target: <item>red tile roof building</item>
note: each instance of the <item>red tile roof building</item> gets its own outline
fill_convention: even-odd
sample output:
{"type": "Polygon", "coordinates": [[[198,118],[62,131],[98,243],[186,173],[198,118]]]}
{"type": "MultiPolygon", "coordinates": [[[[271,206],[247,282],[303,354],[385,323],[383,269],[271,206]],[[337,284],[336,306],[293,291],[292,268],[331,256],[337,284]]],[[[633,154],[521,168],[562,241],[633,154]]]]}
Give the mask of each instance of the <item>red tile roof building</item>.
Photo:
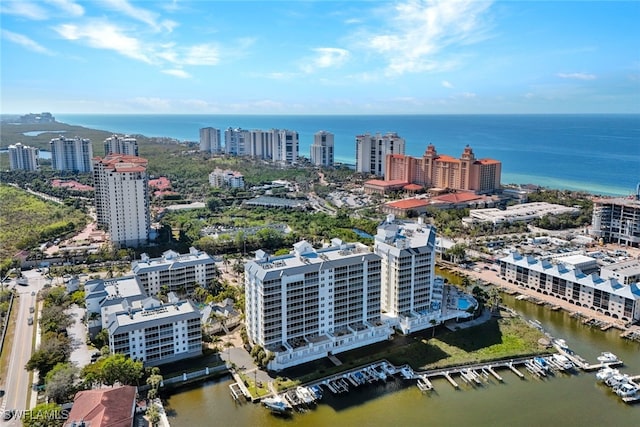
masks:
{"type": "Polygon", "coordinates": [[[85,426],[96,427],[132,427],[134,422],[134,414],[136,403],[137,387],[127,385],[118,387],[97,389],[81,391],[76,394],[74,398],[74,402],[64,427],[79,426],[83,421],[85,426]]]}
{"type": "Polygon", "coordinates": [[[501,176],[501,162],[493,159],[476,159],[471,147],[466,146],[460,158],[455,158],[451,156],[438,154],[431,143],[427,148],[422,158],[413,157],[402,154],[388,154],[386,160],[385,181],[394,181],[399,180],[424,186],[428,188],[434,187],[447,188],[456,190],[471,191],[481,194],[494,192],[500,188],[501,176]]]}

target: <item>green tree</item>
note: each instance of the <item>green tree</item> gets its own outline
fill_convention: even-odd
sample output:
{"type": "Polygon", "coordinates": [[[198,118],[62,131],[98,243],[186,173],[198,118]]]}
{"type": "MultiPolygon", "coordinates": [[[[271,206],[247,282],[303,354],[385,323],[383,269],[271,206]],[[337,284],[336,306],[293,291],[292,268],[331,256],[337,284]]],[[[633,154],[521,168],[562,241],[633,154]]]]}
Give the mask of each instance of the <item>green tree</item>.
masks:
{"type": "Polygon", "coordinates": [[[62,407],[54,403],[40,403],[29,411],[25,412],[21,419],[23,427],[62,427],[68,416],[68,412],[62,409],[62,407]]]}
{"type": "Polygon", "coordinates": [[[63,403],[71,401],[77,389],[77,381],[79,377],[79,369],[70,363],[59,363],[53,367],[53,369],[46,374],[45,381],[45,390],[47,397],[57,403],[63,403]]]}
{"type": "Polygon", "coordinates": [[[30,371],[36,370],[39,372],[40,378],[44,379],[49,372],[58,364],[67,362],[70,352],[69,340],[66,336],[49,332],[44,334],[40,346],[32,355],[24,368],[30,371]]]}
{"type": "Polygon", "coordinates": [[[159,407],[154,404],[149,407],[145,413],[145,415],[147,418],[152,427],[156,427],[159,425],[160,419],[160,414],[159,407]]]}
{"type": "Polygon", "coordinates": [[[156,367],[151,369],[151,375],[147,378],[146,382],[150,388],[148,391],[147,397],[150,399],[155,399],[158,395],[159,389],[163,379],[162,375],[160,375],[160,369],[156,367]]]}
{"type": "Polygon", "coordinates": [[[122,354],[113,354],[104,359],[102,365],[102,369],[105,381],[104,382],[105,384],[112,385],[116,382],[125,385],[137,385],[138,381],[141,377],[143,372],[143,363],[140,361],[135,361],[122,354]]]}

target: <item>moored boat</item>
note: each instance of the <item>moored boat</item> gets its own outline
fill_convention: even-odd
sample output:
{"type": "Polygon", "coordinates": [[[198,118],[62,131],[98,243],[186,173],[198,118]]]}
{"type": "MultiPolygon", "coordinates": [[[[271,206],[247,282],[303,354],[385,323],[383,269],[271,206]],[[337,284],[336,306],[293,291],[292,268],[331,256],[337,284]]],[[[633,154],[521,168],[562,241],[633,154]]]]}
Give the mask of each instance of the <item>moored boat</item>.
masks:
{"type": "Polygon", "coordinates": [[[574,364],[571,362],[569,358],[561,354],[553,354],[551,357],[554,362],[564,370],[569,370],[574,368],[574,364]]]}
{"type": "Polygon", "coordinates": [[[610,352],[602,352],[600,356],[597,357],[597,360],[602,363],[614,363],[619,361],[618,357],[614,354],[610,352]]]}
{"type": "Polygon", "coordinates": [[[292,410],[292,407],[279,397],[272,397],[270,398],[266,398],[262,399],[262,402],[265,407],[269,409],[273,412],[282,414],[283,413],[287,413],[292,410]]]}
{"type": "Polygon", "coordinates": [[[599,380],[604,382],[614,375],[619,374],[619,370],[617,369],[612,368],[608,367],[607,367],[600,369],[596,374],[596,378],[599,380]]]}
{"type": "Polygon", "coordinates": [[[619,386],[615,391],[618,396],[623,397],[630,397],[635,395],[640,391],[640,387],[639,386],[635,384],[630,382],[626,382],[619,385],[619,386]]]}

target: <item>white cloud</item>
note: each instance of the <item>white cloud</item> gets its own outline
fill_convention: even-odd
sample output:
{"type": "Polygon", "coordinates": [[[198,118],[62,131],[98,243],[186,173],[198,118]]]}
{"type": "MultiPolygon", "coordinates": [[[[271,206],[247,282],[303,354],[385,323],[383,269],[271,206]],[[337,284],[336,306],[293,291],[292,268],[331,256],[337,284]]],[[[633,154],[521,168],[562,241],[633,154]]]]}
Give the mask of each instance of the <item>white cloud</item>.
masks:
{"type": "Polygon", "coordinates": [[[309,73],[321,68],[336,68],[341,66],[349,59],[349,51],[341,48],[330,48],[326,47],[324,48],[317,48],[313,49],[316,55],[315,57],[308,59],[309,63],[302,66],[302,70],[309,73]]]}
{"type": "Polygon", "coordinates": [[[202,45],[197,45],[186,48],[183,57],[180,61],[187,65],[214,65],[218,63],[220,59],[219,51],[217,47],[211,44],[200,44],[202,45]]]}
{"type": "Polygon", "coordinates": [[[166,69],[161,71],[163,72],[163,73],[177,77],[185,79],[187,78],[191,78],[191,75],[185,71],[181,69],[166,69]]]}
{"type": "Polygon", "coordinates": [[[465,0],[461,1],[439,0],[409,0],[409,1],[395,5],[392,10],[387,12],[390,29],[378,28],[372,37],[363,32],[358,36],[364,38],[365,47],[382,56],[388,62],[387,73],[393,75],[399,75],[409,72],[440,71],[449,69],[456,65],[456,61],[442,57],[446,48],[463,46],[476,43],[487,38],[489,26],[485,15],[491,5],[490,1],[465,0]]]}
{"type": "Polygon", "coordinates": [[[32,51],[48,55],[53,55],[54,53],[48,49],[41,45],[35,41],[23,35],[6,30],[2,29],[2,37],[12,42],[22,46],[32,51]]]}
{"type": "Polygon", "coordinates": [[[584,80],[593,80],[597,78],[594,74],[582,73],[558,73],[557,76],[561,78],[571,79],[584,80]]]}
{"type": "Polygon", "coordinates": [[[148,10],[134,6],[126,0],[102,0],[109,7],[129,17],[147,24],[155,30],[158,31],[165,30],[170,32],[177,26],[176,22],[169,20],[160,20],[158,14],[148,10]]]}
{"type": "Polygon", "coordinates": [[[453,89],[454,87],[454,85],[448,81],[444,80],[441,83],[442,86],[446,88],[453,89]]]}
{"type": "Polygon", "coordinates": [[[76,3],[72,0],[44,0],[48,3],[54,5],[66,14],[71,16],[78,17],[84,15],[84,8],[80,5],[76,3]]]}
{"type": "Polygon", "coordinates": [[[15,15],[34,20],[45,20],[49,18],[47,12],[37,4],[27,1],[20,0],[16,1],[4,1],[0,2],[0,12],[3,14],[15,15]]]}
{"type": "Polygon", "coordinates": [[[125,56],[139,60],[148,63],[152,63],[152,60],[144,50],[142,43],[137,39],[124,34],[121,29],[107,22],[93,23],[89,22],[81,26],[70,24],[65,24],[53,27],[56,32],[65,39],[75,41],[81,41],[92,47],[102,49],[113,50],[125,56]]]}

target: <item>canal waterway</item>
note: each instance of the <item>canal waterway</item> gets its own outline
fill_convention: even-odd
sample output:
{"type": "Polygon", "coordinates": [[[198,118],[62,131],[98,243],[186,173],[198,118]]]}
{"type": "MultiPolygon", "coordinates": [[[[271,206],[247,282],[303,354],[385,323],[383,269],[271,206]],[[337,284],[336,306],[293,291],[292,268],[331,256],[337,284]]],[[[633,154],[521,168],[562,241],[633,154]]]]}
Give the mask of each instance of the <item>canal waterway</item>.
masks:
{"type": "MultiPolygon", "coordinates": [[[[597,383],[595,374],[577,371],[572,374],[559,373],[544,379],[535,378],[522,369],[525,374],[524,381],[508,370],[499,371],[505,382],[500,383],[493,379],[481,386],[474,387],[460,382],[460,390],[455,390],[445,379],[434,379],[435,391],[423,394],[416,386],[414,381],[405,382],[399,379],[383,385],[361,387],[335,398],[326,390],[325,397],[316,408],[305,413],[296,413],[287,418],[275,416],[258,404],[236,404],[231,398],[228,386],[234,381],[228,378],[207,382],[179,392],[168,398],[168,410],[172,427],[188,427],[213,425],[274,427],[295,425],[300,426],[449,426],[532,426],[549,425],[588,426],[636,426],[640,417],[640,404],[630,405],[624,403],[604,385],[597,383]]],[[[557,311],[503,295],[504,303],[513,308],[526,318],[539,320],[545,329],[555,337],[564,338],[572,349],[592,363],[596,363],[596,357],[603,351],[613,352],[625,362],[620,371],[640,376],[640,343],[619,338],[619,331],[612,329],[605,332],[585,325],[565,312],[557,311]]]]}

